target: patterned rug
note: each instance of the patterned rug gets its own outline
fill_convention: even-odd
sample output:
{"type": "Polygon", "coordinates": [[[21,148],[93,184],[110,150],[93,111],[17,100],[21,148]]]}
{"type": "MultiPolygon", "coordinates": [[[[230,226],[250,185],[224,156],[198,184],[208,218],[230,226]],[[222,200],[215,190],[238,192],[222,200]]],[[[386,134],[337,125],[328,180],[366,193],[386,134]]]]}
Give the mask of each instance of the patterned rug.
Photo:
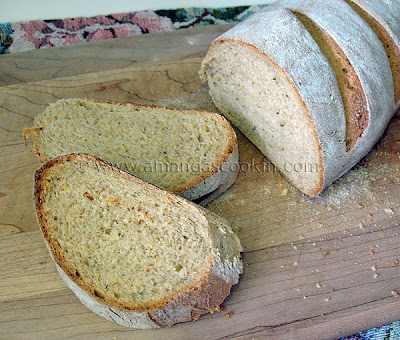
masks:
{"type": "MultiPolygon", "coordinates": [[[[192,27],[218,24],[239,22],[264,6],[248,6],[224,8],[195,8],[171,10],[145,11],[103,15],[85,18],[85,17],[8,23],[0,24],[0,54],[5,54],[79,43],[159,32],[164,31],[170,31],[192,27]]],[[[341,340],[400,340],[400,321],[340,339],[341,340]]]]}
{"type": "Polygon", "coordinates": [[[246,6],[242,7],[222,8],[197,8],[170,10],[145,11],[103,15],[86,18],[82,17],[74,18],[46,20],[38,20],[23,22],[17,22],[0,24],[0,54],[32,50],[107,39],[132,36],[163,31],[169,31],[191,27],[236,22],[243,20],[263,6],[246,6]]]}

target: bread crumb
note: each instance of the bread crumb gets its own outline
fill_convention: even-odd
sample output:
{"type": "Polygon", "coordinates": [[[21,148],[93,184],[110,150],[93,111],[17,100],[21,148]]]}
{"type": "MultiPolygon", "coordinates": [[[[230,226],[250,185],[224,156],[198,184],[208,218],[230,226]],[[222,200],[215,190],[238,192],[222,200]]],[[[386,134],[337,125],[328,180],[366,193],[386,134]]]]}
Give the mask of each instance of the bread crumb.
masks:
{"type": "Polygon", "coordinates": [[[229,318],[233,316],[235,314],[233,313],[235,312],[231,311],[223,315],[227,318],[229,318]]]}
{"type": "Polygon", "coordinates": [[[384,209],[385,213],[386,213],[390,215],[394,215],[394,211],[390,208],[386,208],[384,209]]]}
{"type": "Polygon", "coordinates": [[[326,302],[329,302],[331,299],[331,297],[327,297],[323,300],[326,302]]]}
{"type": "Polygon", "coordinates": [[[379,275],[378,274],[374,274],[374,279],[376,279],[379,275]]]}
{"type": "Polygon", "coordinates": [[[299,265],[298,261],[295,261],[294,264],[294,266],[298,266],[299,265]]]}
{"type": "Polygon", "coordinates": [[[327,251],[325,252],[321,255],[323,259],[324,258],[325,258],[329,255],[331,254],[329,253],[331,252],[327,251]]]}
{"type": "Polygon", "coordinates": [[[391,293],[394,297],[398,297],[399,295],[399,293],[398,292],[393,290],[392,292],[391,290],[391,293]]]}
{"type": "Polygon", "coordinates": [[[319,283],[317,283],[316,286],[317,288],[321,288],[321,284],[319,283]]]}
{"type": "Polygon", "coordinates": [[[281,196],[287,196],[288,192],[288,189],[284,189],[281,193],[281,196]]]}
{"type": "Polygon", "coordinates": [[[376,271],[377,269],[375,265],[374,264],[371,268],[372,271],[376,271]]]}
{"type": "Polygon", "coordinates": [[[217,312],[225,312],[226,310],[227,309],[223,306],[218,306],[216,309],[217,312]]]}
{"type": "Polygon", "coordinates": [[[399,261],[397,258],[393,263],[394,266],[398,266],[399,262],[399,261]]]}

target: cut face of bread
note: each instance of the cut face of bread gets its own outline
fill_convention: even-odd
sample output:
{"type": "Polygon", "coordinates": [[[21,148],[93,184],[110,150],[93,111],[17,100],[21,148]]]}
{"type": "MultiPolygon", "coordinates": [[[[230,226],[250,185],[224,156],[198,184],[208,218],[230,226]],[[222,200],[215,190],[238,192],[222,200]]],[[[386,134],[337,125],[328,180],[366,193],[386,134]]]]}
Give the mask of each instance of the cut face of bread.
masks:
{"type": "Polygon", "coordinates": [[[323,182],[323,165],[321,161],[323,157],[315,125],[292,82],[276,64],[266,56],[261,55],[251,46],[242,44],[234,40],[228,41],[223,40],[213,47],[212,59],[205,66],[209,88],[218,109],[252,141],[279,169],[285,171],[287,178],[303,191],[313,192],[318,191],[323,182]],[[231,60],[241,60],[241,63],[232,63],[231,60]]]}
{"type": "Polygon", "coordinates": [[[381,41],[386,51],[392,70],[395,94],[395,101],[398,109],[400,106],[400,4],[398,1],[378,0],[345,0],[370,26],[381,41]]]}
{"type": "Polygon", "coordinates": [[[34,128],[24,130],[26,135],[32,134],[34,142],[34,151],[42,163],[63,154],[83,152],[95,155],[151,183],[192,200],[198,199],[215,191],[222,193],[221,187],[225,190],[236,180],[238,167],[231,164],[238,161],[236,136],[229,123],[218,114],[195,111],[179,111],[161,107],[131,104],[121,104],[76,98],[60,100],[48,107],[36,117],[34,128]]]}
{"type": "Polygon", "coordinates": [[[394,89],[390,66],[382,44],[367,23],[342,0],[322,1],[280,0],[264,8],[226,32],[214,41],[202,63],[200,75],[210,88],[210,94],[218,109],[252,141],[277,167],[291,183],[307,195],[316,196],[331,183],[355,165],[372,147],[382,134],[394,112],[394,89]]]}
{"type": "Polygon", "coordinates": [[[72,154],[57,158],[47,163],[35,175],[35,194],[38,219],[47,245],[63,279],[85,305],[97,314],[124,325],[139,328],[153,328],[190,320],[204,313],[216,310],[228,294],[232,285],[237,283],[242,267],[240,259],[241,246],[239,240],[226,221],[181,198],[149,184],[93,156],[82,154],[72,154]]]}

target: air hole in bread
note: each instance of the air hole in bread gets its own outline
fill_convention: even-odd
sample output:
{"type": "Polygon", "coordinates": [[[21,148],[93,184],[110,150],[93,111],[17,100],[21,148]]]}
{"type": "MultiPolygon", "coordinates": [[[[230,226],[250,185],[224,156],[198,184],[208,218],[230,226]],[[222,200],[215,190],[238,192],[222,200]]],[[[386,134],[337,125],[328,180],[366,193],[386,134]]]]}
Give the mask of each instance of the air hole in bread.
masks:
{"type": "Polygon", "coordinates": [[[99,298],[103,298],[104,296],[99,290],[95,289],[94,291],[94,295],[99,298]]]}

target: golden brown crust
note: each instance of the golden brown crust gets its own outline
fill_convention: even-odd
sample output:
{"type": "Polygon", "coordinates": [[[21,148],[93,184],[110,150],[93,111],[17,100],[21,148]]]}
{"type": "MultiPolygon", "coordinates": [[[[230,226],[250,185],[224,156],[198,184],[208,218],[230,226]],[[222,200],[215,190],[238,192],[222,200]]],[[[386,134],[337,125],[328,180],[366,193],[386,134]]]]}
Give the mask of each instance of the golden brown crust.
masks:
{"type": "Polygon", "coordinates": [[[27,139],[32,136],[33,143],[33,147],[32,152],[36,155],[40,163],[44,163],[49,160],[41,154],[38,148],[38,138],[39,132],[43,129],[42,127],[38,127],[35,125],[34,127],[30,128],[25,128],[23,132],[23,137],[25,146],[27,146],[27,139]]]}
{"type": "MultiPolygon", "coordinates": [[[[218,158],[214,161],[211,168],[206,169],[191,181],[177,186],[172,191],[173,193],[179,195],[203,182],[207,178],[217,173],[232,155],[237,147],[237,140],[235,132],[229,122],[224,117],[217,113],[204,111],[188,110],[183,111],[188,114],[198,114],[211,116],[217,118],[224,127],[227,132],[229,143],[218,158]]],[[[39,137],[42,127],[36,126],[36,120],[34,127],[25,129],[23,134],[26,145],[26,140],[30,135],[33,140],[33,151],[41,163],[44,163],[50,160],[40,153],[40,149],[38,145],[39,137]]],[[[132,102],[120,103],[106,100],[102,100],[83,98],[83,100],[87,100],[96,103],[103,104],[108,104],[120,106],[127,106],[131,105],[143,108],[154,109],[160,109],[175,112],[181,112],[178,110],[167,107],[159,106],[152,104],[136,103],[132,102]]]]}
{"type": "Polygon", "coordinates": [[[169,317],[168,311],[171,309],[175,309],[181,305],[186,306],[190,306],[191,310],[190,315],[192,319],[196,320],[203,314],[220,310],[220,305],[230,293],[231,285],[221,278],[222,277],[217,276],[210,271],[206,277],[201,282],[198,286],[193,287],[188,291],[183,291],[173,297],[168,303],[163,305],[160,309],[150,311],[148,314],[151,319],[160,327],[169,326],[175,323],[169,317]]]}
{"type": "Polygon", "coordinates": [[[123,170],[115,167],[111,164],[97,157],[83,153],[60,156],[44,164],[35,174],[34,194],[37,216],[42,233],[54,260],[67,276],[91,297],[102,304],[118,310],[130,312],[148,312],[150,317],[159,325],[163,326],[171,324],[166,321],[167,311],[177,305],[192,306],[192,316],[195,318],[202,314],[215,310],[229,294],[232,285],[215,275],[212,268],[215,258],[210,259],[210,267],[206,268],[201,278],[191,285],[183,288],[160,300],[155,303],[127,305],[119,302],[117,299],[102,295],[92,286],[88,284],[69,266],[67,261],[52,237],[50,227],[43,209],[43,201],[47,188],[47,184],[46,179],[51,171],[58,171],[54,167],[60,164],[78,159],[94,162],[100,167],[108,171],[113,172],[126,179],[137,182],[150,190],[155,192],[155,195],[162,194],[170,197],[175,200],[179,200],[183,204],[191,204],[184,199],[171,194],[149,183],[145,182],[123,170]]]}

